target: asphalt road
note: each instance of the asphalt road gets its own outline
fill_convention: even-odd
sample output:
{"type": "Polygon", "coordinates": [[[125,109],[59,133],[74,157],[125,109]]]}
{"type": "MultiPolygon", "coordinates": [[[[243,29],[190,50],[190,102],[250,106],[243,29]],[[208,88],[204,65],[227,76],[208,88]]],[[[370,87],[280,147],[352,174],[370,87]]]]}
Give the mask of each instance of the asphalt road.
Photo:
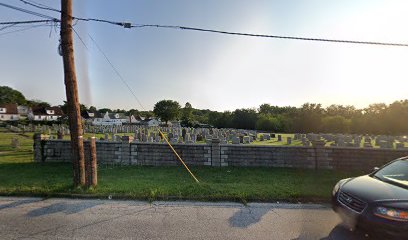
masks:
{"type": "Polygon", "coordinates": [[[366,239],[363,234],[349,231],[339,226],[340,220],[334,212],[327,206],[311,204],[255,203],[251,203],[246,206],[236,203],[168,202],[155,202],[151,203],[134,201],[55,199],[0,197],[0,239],[129,239],[220,239],[224,240],[233,239],[302,239],[341,240],[366,239]]]}

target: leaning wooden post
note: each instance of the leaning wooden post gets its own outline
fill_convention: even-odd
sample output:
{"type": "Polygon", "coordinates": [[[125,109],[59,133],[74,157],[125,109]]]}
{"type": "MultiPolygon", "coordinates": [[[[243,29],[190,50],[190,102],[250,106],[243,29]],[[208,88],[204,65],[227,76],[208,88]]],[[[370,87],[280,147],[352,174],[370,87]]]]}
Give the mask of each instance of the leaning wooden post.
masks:
{"type": "Polygon", "coordinates": [[[89,155],[86,159],[85,169],[86,175],[86,186],[89,187],[96,187],[97,185],[97,165],[96,146],[96,141],[95,137],[90,137],[89,140],[89,155]]]}

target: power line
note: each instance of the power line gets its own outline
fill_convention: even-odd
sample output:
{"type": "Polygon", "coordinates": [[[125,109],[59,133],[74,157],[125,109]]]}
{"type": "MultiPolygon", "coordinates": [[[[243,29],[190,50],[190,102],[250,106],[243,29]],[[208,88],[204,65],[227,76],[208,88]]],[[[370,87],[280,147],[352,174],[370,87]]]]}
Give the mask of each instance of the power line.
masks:
{"type": "Polygon", "coordinates": [[[60,13],[61,11],[57,9],[49,7],[43,4],[37,3],[33,1],[19,0],[25,4],[30,5],[37,8],[41,8],[40,9],[52,11],[60,13]]]}
{"type": "MultiPolygon", "coordinates": [[[[120,22],[108,20],[93,18],[83,18],[73,17],[73,19],[84,21],[90,21],[106,23],[114,25],[121,26],[127,28],[144,28],[149,27],[162,28],[182,30],[195,31],[213,33],[229,35],[241,36],[252,37],[267,38],[284,39],[290,40],[313,41],[321,42],[338,43],[352,44],[375,45],[385,46],[400,47],[408,47],[408,44],[404,43],[383,42],[373,41],[366,41],[352,40],[338,39],[318,38],[293,36],[277,35],[258,34],[238,32],[234,32],[221,30],[200,28],[184,26],[170,25],[144,24],[134,24],[127,22],[120,22]]],[[[60,12],[60,10],[55,9],[42,4],[40,5],[27,2],[27,0],[19,0],[32,6],[42,9],[60,12]]]]}
{"type": "Polygon", "coordinates": [[[0,37],[1,36],[13,33],[20,32],[28,30],[39,27],[48,26],[50,25],[47,24],[40,24],[42,25],[37,25],[29,26],[24,28],[11,31],[2,33],[0,33],[0,37]]]}
{"type": "Polygon", "coordinates": [[[51,20],[36,20],[20,21],[3,22],[0,22],[0,25],[15,25],[24,24],[41,23],[46,23],[55,22],[59,22],[59,20],[58,19],[55,19],[51,20]]]}
{"type": "Polygon", "coordinates": [[[2,3],[0,3],[0,6],[6,7],[17,11],[23,12],[28,14],[33,15],[40,17],[49,19],[53,20],[56,19],[56,18],[46,15],[36,12],[31,11],[23,8],[21,8],[14,6],[2,3]]]}
{"type": "Polygon", "coordinates": [[[408,47],[408,44],[400,43],[381,42],[371,41],[346,40],[319,38],[298,37],[294,36],[271,35],[261,34],[244,33],[240,32],[234,32],[218,30],[211,29],[197,28],[183,26],[163,25],[140,24],[130,26],[133,28],[139,28],[150,27],[163,28],[174,29],[185,30],[205,32],[216,33],[221,34],[234,35],[252,37],[269,38],[286,39],[295,40],[312,41],[327,42],[338,43],[359,44],[374,45],[391,46],[404,47],[408,47]]]}
{"type": "MultiPolygon", "coordinates": [[[[76,17],[72,16],[72,17],[74,20],[87,21],[99,22],[113,24],[113,25],[124,26],[127,24],[125,23],[101,19],[93,18],[86,18],[76,17]]],[[[20,0],[22,2],[29,5],[40,9],[52,11],[60,13],[61,11],[57,9],[53,8],[50,7],[43,4],[36,3],[32,2],[34,1],[20,0]]]]}

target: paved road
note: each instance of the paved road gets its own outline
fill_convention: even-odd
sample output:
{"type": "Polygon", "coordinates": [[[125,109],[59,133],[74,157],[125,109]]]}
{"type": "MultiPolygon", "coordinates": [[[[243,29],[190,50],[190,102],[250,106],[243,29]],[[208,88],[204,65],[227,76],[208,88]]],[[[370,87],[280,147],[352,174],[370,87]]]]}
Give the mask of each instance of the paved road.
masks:
{"type": "Polygon", "coordinates": [[[28,198],[0,197],[0,239],[164,239],[220,239],[224,240],[233,239],[310,239],[333,240],[348,239],[365,239],[338,226],[340,220],[328,206],[308,204],[251,203],[246,206],[235,203],[158,202],[149,203],[134,201],[93,200],[53,199],[28,198]]]}

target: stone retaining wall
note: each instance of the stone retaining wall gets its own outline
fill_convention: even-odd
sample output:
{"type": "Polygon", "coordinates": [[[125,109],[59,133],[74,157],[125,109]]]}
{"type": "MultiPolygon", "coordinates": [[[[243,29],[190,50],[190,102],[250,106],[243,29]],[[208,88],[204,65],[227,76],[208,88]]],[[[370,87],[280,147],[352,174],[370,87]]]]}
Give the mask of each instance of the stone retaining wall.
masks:
{"type": "MultiPolygon", "coordinates": [[[[273,146],[238,145],[220,144],[219,140],[214,140],[207,144],[174,144],[173,146],[182,159],[189,165],[208,166],[221,167],[219,166],[279,167],[323,169],[362,170],[369,171],[376,166],[381,166],[394,159],[408,155],[408,149],[401,150],[383,149],[373,149],[342,147],[324,147],[317,144],[313,147],[273,146]]],[[[122,142],[96,141],[97,159],[99,164],[140,165],[160,166],[177,165],[181,164],[167,144],[159,143],[135,143],[124,137],[122,142]]],[[[71,152],[70,142],[65,140],[47,140],[45,135],[34,135],[34,157],[36,162],[70,162],[71,152]]],[[[85,140],[85,151],[87,148],[88,142],[85,140]]]]}

